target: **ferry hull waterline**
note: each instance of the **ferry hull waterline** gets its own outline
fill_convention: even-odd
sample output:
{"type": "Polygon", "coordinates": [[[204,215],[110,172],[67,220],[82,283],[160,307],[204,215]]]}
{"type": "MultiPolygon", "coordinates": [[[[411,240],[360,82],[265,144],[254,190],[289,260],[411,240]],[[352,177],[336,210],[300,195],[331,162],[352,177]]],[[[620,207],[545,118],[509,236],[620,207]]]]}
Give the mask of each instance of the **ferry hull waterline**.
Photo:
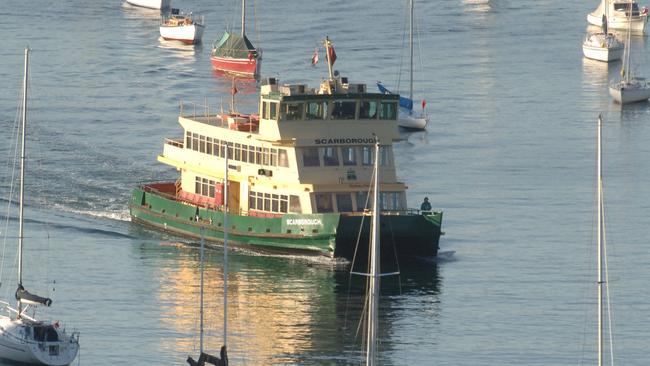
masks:
{"type": "MultiPolygon", "coordinates": [[[[360,246],[357,250],[357,242],[363,243],[370,235],[370,219],[361,215],[350,215],[335,213],[286,215],[282,217],[260,217],[229,214],[229,245],[261,252],[284,254],[311,255],[352,260],[356,251],[357,258],[365,258],[367,248],[360,246]]],[[[146,184],[134,189],[130,206],[132,222],[189,238],[200,238],[200,230],[204,227],[205,239],[212,242],[223,243],[223,211],[186,204],[177,200],[171,195],[157,190],[146,184]]],[[[384,257],[435,257],[438,251],[441,232],[442,213],[436,211],[430,215],[407,215],[383,214],[381,232],[384,257]]]]}

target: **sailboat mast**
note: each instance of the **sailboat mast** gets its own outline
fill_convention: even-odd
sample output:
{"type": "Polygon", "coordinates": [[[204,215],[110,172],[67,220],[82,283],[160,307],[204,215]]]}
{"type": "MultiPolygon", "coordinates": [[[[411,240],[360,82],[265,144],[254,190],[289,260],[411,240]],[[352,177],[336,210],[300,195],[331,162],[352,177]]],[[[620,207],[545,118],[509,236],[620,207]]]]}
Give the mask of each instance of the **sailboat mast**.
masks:
{"type": "Polygon", "coordinates": [[[603,222],[602,211],[603,206],[602,201],[602,154],[601,147],[602,119],[600,115],[598,119],[597,136],[597,213],[598,226],[597,233],[597,247],[598,287],[598,365],[603,366],[603,292],[602,259],[602,220],[603,222]]]}
{"type": "Polygon", "coordinates": [[[326,50],[326,54],[328,69],[329,76],[329,80],[333,80],[332,60],[330,58],[330,51],[331,43],[328,36],[326,36],[325,44],[326,50]]]}
{"type": "Polygon", "coordinates": [[[228,302],[227,298],[228,282],[228,167],[228,160],[230,147],[226,147],[224,174],[224,188],[223,192],[224,196],[224,248],[223,246],[224,254],[224,264],[223,271],[224,277],[223,286],[224,300],[223,337],[224,347],[227,347],[228,302]]]}
{"type": "Polygon", "coordinates": [[[414,53],[413,36],[414,26],[413,22],[414,14],[414,0],[409,0],[410,4],[410,14],[409,18],[410,30],[409,36],[410,52],[410,70],[409,93],[409,99],[413,101],[413,63],[414,53]]]}
{"type": "Polygon", "coordinates": [[[245,35],[245,24],[246,6],[246,1],[244,0],[242,0],[242,8],[241,27],[241,36],[244,37],[245,35]]]}
{"type": "Polygon", "coordinates": [[[366,366],[374,366],[377,364],[377,338],[378,316],[379,288],[380,258],[379,217],[379,189],[378,185],[379,165],[379,142],[377,138],[375,142],[374,181],[373,184],[373,205],[371,227],[370,266],[369,271],[369,292],[368,321],[366,366]]]}
{"type": "MultiPolygon", "coordinates": [[[[25,52],[24,68],[23,89],[22,114],[22,134],[21,138],[20,179],[19,215],[19,232],[18,265],[18,288],[22,287],[23,254],[24,226],[24,199],[25,177],[26,126],[27,114],[27,91],[28,69],[29,49],[26,47],[25,52]]],[[[20,300],[18,300],[18,317],[20,317],[22,312],[22,304],[20,300]]]]}
{"type": "Polygon", "coordinates": [[[200,242],[200,354],[204,353],[203,352],[204,347],[204,228],[205,227],[201,226],[200,231],[201,235],[200,242]]]}

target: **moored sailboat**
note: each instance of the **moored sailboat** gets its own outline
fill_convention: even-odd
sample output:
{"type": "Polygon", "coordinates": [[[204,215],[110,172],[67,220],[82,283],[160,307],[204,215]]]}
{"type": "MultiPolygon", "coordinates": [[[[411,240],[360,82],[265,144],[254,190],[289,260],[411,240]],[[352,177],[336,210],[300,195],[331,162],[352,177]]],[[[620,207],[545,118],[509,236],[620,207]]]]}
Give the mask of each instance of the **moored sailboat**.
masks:
{"type": "Polygon", "coordinates": [[[601,0],[599,6],[592,12],[588,14],[587,19],[590,24],[598,26],[602,26],[602,16],[607,15],[607,26],[611,29],[630,30],[636,33],[645,33],[648,19],[648,8],[644,7],[640,9],[638,3],[634,0],[601,0]]]}
{"type": "Polygon", "coordinates": [[[607,19],[607,15],[603,15],[602,19],[602,32],[595,32],[587,34],[583,42],[583,53],[585,57],[592,59],[606,62],[618,60],[621,58],[624,52],[624,43],[617,38],[615,34],[608,32],[607,19]]]}
{"type": "Polygon", "coordinates": [[[27,88],[29,49],[25,49],[25,64],[23,85],[20,172],[19,223],[18,244],[18,283],[15,295],[17,302],[17,309],[12,308],[7,302],[0,301],[0,358],[18,362],[40,365],[52,365],[61,366],[70,364],[76,357],[79,347],[78,339],[79,333],[75,332],[69,333],[57,322],[52,323],[38,320],[34,317],[27,314],[30,307],[44,306],[48,307],[53,303],[51,299],[33,294],[26,290],[23,283],[23,275],[24,219],[25,173],[26,147],[27,103],[27,88]]]}
{"type": "Polygon", "coordinates": [[[171,4],[171,0],[126,0],[126,3],[135,6],[147,8],[152,9],[157,9],[162,10],[170,8],[171,4]]]}
{"type": "MultiPolygon", "coordinates": [[[[409,54],[410,58],[409,77],[409,91],[408,98],[401,95],[399,101],[400,109],[398,123],[400,127],[413,130],[424,130],[429,120],[426,111],[426,102],[423,100],[421,105],[422,107],[420,111],[414,111],[413,91],[414,73],[414,0],[408,0],[409,4],[409,54]]],[[[383,93],[387,94],[391,94],[391,91],[386,88],[381,82],[377,82],[378,89],[383,93]]]]}
{"type": "MultiPolygon", "coordinates": [[[[621,68],[621,76],[620,80],[611,82],[609,88],[609,93],[615,101],[621,104],[625,104],[639,102],[647,100],[650,98],[650,83],[644,78],[637,77],[632,74],[631,65],[631,51],[632,47],[631,38],[631,29],[628,27],[627,39],[623,56],[623,62],[621,68]]],[[[627,24],[630,28],[632,24],[631,22],[627,24]]]]}
{"type": "Polygon", "coordinates": [[[181,12],[177,9],[172,9],[171,13],[162,16],[159,28],[161,37],[166,40],[180,41],[186,44],[193,44],[200,43],[204,32],[204,22],[202,16],[197,16],[191,13],[192,12],[186,13],[181,12]]]}
{"type": "Polygon", "coordinates": [[[238,35],[230,31],[226,30],[221,38],[213,44],[210,60],[214,70],[230,74],[253,78],[257,78],[260,74],[262,55],[262,50],[258,48],[254,47],[246,35],[246,1],[242,0],[241,33],[242,34],[238,35]]]}

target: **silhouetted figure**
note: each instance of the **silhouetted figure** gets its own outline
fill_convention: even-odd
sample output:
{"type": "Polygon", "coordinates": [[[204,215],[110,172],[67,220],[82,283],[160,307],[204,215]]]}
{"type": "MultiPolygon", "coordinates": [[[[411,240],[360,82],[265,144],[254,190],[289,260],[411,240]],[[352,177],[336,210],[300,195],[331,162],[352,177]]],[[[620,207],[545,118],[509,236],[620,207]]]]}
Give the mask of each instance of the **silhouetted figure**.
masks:
{"type": "Polygon", "coordinates": [[[203,366],[207,363],[217,366],[228,366],[228,359],[227,355],[226,346],[222,346],[220,353],[221,358],[216,357],[206,353],[202,352],[197,362],[192,357],[188,356],[187,361],[190,366],[203,366]]]}
{"type": "Polygon", "coordinates": [[[423,202],[422,202],[420,210],[423,211],[431,211],[432,208],[430,203],[428,199],[428,197],[425,197],[423,202]]]}

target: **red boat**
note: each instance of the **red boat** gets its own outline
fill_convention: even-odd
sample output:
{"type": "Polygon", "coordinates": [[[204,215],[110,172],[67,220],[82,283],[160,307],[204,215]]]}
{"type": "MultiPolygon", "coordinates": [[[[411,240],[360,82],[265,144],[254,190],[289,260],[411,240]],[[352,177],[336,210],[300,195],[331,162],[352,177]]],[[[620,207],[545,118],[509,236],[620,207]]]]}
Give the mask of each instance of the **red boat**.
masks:
{"type": "Polygon", "coordinates": [[[262,56],[261,49],[256,49],[245,35],[245,8],[246,10],[245,0],[242,0],[242,9],[241,36],[225,31],[223,36],[213,44],[213,48],[211,54],[211,62],[213,69],[224,73],[237,75],[254,78],[259,78],[262,56]]]}

